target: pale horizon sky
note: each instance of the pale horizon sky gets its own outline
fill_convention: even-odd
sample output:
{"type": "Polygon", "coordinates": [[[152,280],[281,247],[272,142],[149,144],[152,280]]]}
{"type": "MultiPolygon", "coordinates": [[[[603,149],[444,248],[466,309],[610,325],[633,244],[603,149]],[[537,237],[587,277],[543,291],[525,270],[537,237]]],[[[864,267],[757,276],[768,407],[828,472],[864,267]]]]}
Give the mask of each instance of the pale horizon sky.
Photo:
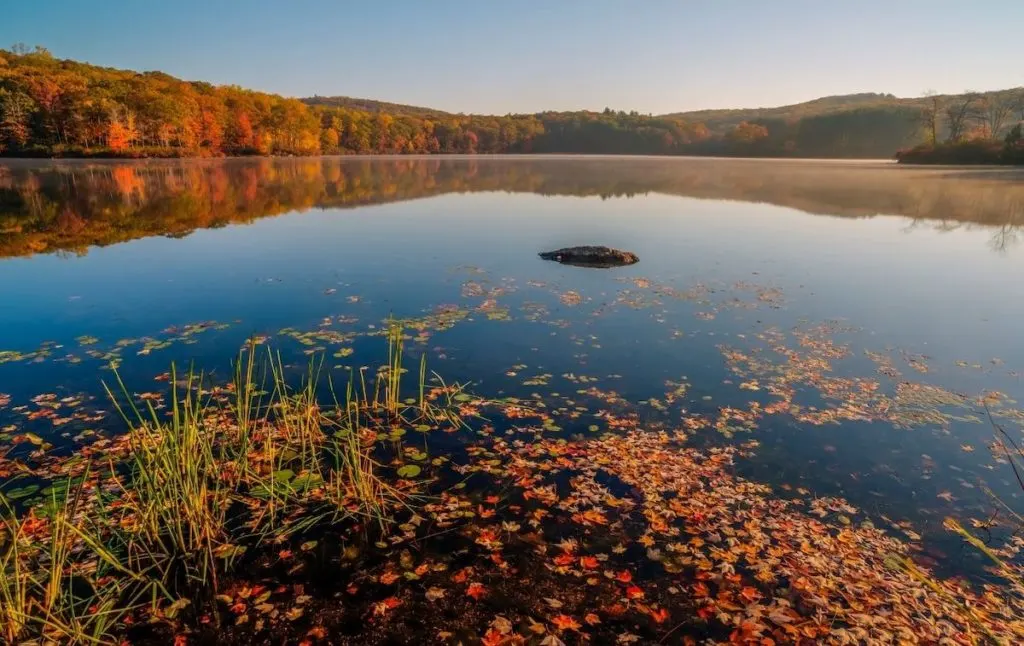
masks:
{"type": "Polygon", "coordinates": [[[929,89],[944,93],[1024,87],[1024,0],[863,0],[859,1],[761,0],[564,0],[503,2],[363,0],[359,2],[316,0],[271,1],[183,0],[172,2],[34,0],[3,7],[0,23],[0,48],[20,42],[48,47],[55,55],[109,67],[162,71],[184,79],[234,85],[296,97],[342,95],[423,106],[454,112],[493,113],[612,108],[656,114],[714,108],[746,108],[785,105],[829,95],[874,92],[916,97],[929,89]]]}

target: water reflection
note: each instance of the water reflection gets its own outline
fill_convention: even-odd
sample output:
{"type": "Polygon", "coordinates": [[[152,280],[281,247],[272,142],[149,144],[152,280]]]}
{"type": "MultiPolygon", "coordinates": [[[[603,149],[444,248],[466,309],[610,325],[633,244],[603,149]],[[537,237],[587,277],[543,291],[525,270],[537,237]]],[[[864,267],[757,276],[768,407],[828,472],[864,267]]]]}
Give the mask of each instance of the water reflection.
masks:
{"type": "Polygon", "coordinates": [[[84,254],[89,246],[110,244],[154,235],[181,236],[197,230],[314,208],[344,208],[465,192],[499,191],[574,196],[626,197],[650,193],[773,204],[815,214],[843,217],[904,216],[912,219],[911,228],[922,226],[943,230],[980,226],[992,229],[991,248],[1002,252],[1016,244],[1024,216],[1024,173],[1013,170],[967,170],[910,168],[871,163],[696,159],[515,157],[511,158],[346,158],[120,162],[8,162],[0,167],[0,257],[60,251],[84,254]]]}

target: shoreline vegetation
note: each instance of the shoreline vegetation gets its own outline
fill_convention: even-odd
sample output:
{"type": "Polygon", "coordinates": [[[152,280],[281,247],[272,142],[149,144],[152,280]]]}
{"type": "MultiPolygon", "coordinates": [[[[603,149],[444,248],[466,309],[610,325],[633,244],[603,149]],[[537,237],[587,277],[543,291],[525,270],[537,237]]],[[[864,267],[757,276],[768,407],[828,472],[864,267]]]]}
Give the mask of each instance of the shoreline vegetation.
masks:
{"type": "Polygon", "coordinates": [[[962,141],[951,141],[934,144],[923,144],[897,153],[896,160],[903,164],[940,165],[1004,165],[1011,166],[1024,165],[1024,137],[1021,125],[1017,123],[1003,140],[984,137],[962,141]]]}
{"type": "Polygon", "coordinates": [[[934,143],[948,136],[949,142],[1001,137],[1003,130],[1024,119],[1024,89],[913,99],[876,94],[827,97],[799,105],[753,110],[715,110],[654,116],[613,110],[494,115],[454,114],[432,109],[340,97],[289,98],[240,88],[184,81],[160,72],[136,73],[54,58],[45,48],[0,50],[0,156],[31,158],[165,158],[267,155],[298,156],[353,154],[511,154],[534,153],[872,159],[887,158],[923,139],[934,143]]]}
{"type": "Polygon", "coordinates": [[[28,640],[91,644],[302,643],[411,643],[427,636],[440,642],[548,646],[586,641],[624,644],[708,640],[738,644],[919,641],[1012,644],[1024,639],[1024,591],[1015,543],[1003,548],[986,545],[952,519],[945,525],[991,560],[991,577],[982,584],[941,577],[914,560],[916,548],[837,497],[780,497],[771,487],[735,476],[734,464],[750,456],[758,441],[696,449],[687,440],[710,422],[691,416],[677,430],[615,409],[613,396],[596,413],[586,435],[560,431],[574,416],[546,409],[541,399],[484,399],[428,371],[422,354],[412,388],[401,324],[390,320],[382,334],[387,343],[386,365],[350,372],[348,383],[337,390],[314,356],[294,387],[295,370],[255,339],[243,350],[228,384],[209,383],[197,372],[167,374],[167,393],[133,393],[117,378],[106,390],[126,428],[124,434],[83,439],[70,453],[31,435],[19,435],[0,455],[5,494],[0,495],[0,634],[8,644],[28,640]]]}

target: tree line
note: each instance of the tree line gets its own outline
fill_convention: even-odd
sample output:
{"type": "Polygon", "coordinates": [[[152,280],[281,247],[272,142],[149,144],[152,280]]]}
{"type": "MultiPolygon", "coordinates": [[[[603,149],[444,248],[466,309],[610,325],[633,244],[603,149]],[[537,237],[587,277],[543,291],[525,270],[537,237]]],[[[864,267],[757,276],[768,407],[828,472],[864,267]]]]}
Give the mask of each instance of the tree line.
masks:
{"type": "Polygon", "coordinates": [[[923,106],[918,114],[918,120],[926,141],[914,147],[897,153],[897,160],[906,163],[968,164],[1024,164],[1024,135],[1021,128],[1024,123],[1024,89],[992,93],[967,92],[956,96],[942,96],[932,92],[926,93],[923,106]]]}
{"type": "Polygon", "coordinates": [[[184,81],[159,72],[139,73],[56,59],[46,49],[21,47],[0,51],[0,152],[13,156],[169,156],[465,153],[586,152],[672,154],[707,136],[701,125],[677,119],[613,111],[494,116],[442,114],[430,116],[376,112],[289,98],[227,86],[184,81]]]}
{"type": "Polygon", "coordinates": [[[808,103],[805,110],[781,109],[758,111],[765,116],[721,122],[710,111],[708,123],[681,115],[656,116],[615,110],[511,114],[503,116],[453,114],[374,101],[321,97],[300,100],[228,86],[184,81],[160,72],[135,72],[58,59],[45,49],[19,46],[0,51],[0,155],[28,157],[174,157],[252,155],[579,153],[810,157],[889,157],[898,149],[945,134],[958,139],[977,135],[976,114],[984,114],[991,133],[1014,121],[1016,108],[992,105],[984,94],[967,107],[951,100],[933,108],[931,122],[923,117],[928,108],[865,95],[846,105],[840,96],[808,103]]]}

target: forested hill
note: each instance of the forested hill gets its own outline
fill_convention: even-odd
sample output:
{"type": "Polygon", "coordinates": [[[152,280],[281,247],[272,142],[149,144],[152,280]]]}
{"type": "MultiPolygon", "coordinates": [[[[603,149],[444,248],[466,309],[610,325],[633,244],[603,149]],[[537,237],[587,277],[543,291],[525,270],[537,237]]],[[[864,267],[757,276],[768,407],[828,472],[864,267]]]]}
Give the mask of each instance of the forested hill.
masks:
{"type": "Polygon", "coordinates": [[[783,106],[761,108],[715,109],[671,113],[664,116],[704,122],[713,131],[724,130],[743,121],[773,120],[794,121],[806,118],[820,117],[829,114],[849,112],[860,109],[879,109],[905,107],[916,102],[916,99],[901,99],[889,94],[867,93],[823,97],[801,103],[783,106]]]}
{"type": "Polygon", "coordinates": [[[340,108],[344,108],[374,113],[388,113],[394,115],[404,115],[424,117],[452,117],[451,113],[431,108],[401,104],[369,99],[340,96],[318,96],[300,99],[306,104],[312,106],[340,108]]]}
{"type": "Polygon", "coordinates": [[[880,95],[855,95],[856,99],[833,97],[794,106],[752,112],[723,111],[655,116],[614,110],[540,113],[498,116],[453,114],[433,109],[344,97],[316,97],[300,100],[228,86],[181,80],[163,73],[111,69],[53,57],[46,49],[0,51],[0,154],[8,156],[49,156],[184,157],[188,156],[449,153],[568,153],[875,158],[891,157],[897,150],[925,142],[995,136],[1024,116],[1024,104],[1015,90],[979,95],[965,106],[955,97],[906,100],[880,95]]]}
{"type": "Polygon", "coordinates": [[[706,110],[674,113],[663,116],[704,123],[712,136],[726,136],[742,123],[754,123],[766,128],[767,136],[763,144],[770,149],[796,150],[803,156],[859,157],[867,155],[868,151],[878,151],[879,158],[891,156],[884,150],[897,150],[915,145],[982,139],[1002,140],[1024,117],[1024,87],[1005,90],[944,95],[933,94],[912,98],[900,98],[890,94],[866,93],[824,97],[797,104],[767,108],[706,110]]]}

